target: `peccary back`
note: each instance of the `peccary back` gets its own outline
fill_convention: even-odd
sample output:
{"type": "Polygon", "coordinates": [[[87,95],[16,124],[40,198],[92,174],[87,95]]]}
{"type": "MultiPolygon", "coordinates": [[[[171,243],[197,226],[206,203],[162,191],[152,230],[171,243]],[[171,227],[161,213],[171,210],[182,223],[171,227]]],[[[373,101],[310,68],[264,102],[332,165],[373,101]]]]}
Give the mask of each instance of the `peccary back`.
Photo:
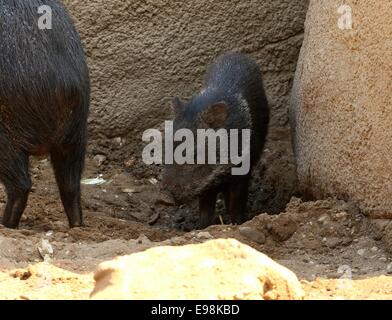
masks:
{"type": "Polygon", "coordinates": [[[268,131],[269,117],[269,108],[263,84],[262,75],[259,67],[255,61],[246,55],[237,53],[229,53],[218,58],[212,66],[208,70],[205,82],[206,92],[210,88],[216,92],[216,97],[223,97],[220,99],[231,101],[230,106],[232,107],[230,121],[227,125],[228,129],[232,127],[236,128],[235,124],[240,122],[238,118],[239,113],[244,115],[240,118],[246,119],[244,127],[252,130],[251,143],[251,151],[253,164],[258,161],[261,153],[263,149],[268,131]]]}

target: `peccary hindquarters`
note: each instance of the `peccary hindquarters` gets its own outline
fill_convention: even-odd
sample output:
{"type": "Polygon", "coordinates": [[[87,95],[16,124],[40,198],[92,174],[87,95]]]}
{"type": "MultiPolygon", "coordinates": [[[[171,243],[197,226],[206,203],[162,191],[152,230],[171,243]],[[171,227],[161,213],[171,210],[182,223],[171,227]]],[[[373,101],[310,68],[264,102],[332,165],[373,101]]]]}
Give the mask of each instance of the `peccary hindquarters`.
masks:
{"type": "Polygon", "coordinates": [[[50,154],[62,202],[71,227],[81,226],[83,222],[80,201],[80,182],[84,164],[87,134],[87,122],[90,94],[89,76],[82,45],[78,34],[68,14],[58,0],[48,2],[52,11],[52,29],[39,29],[39,19],[38,8],[44,4],[41,0],[0,0],[0,145],[2,149],[0,155],[0,180],[6,188],[7,200],[2,222],[5,227],[17,228],[26,205],[31,186],[29,171],[29,155],[50,154]]]}
{"type": "Polygon", "coordinates": [[[224,193],[226,210],[231,219],[232,223],[238,224],[243,223],[246,218],[246,210],[248,194],[248,188],[252,167],[258,162],[266,141],[269,121],[269,109],[263,85],[261,72],[256,62],[246,55],[233,53],[228,53],[218,58],[210,68],[208,72],[203,90],[186,104],[182,103],[178,98],[174,100],[175,113],[174,130],[185,129],[191,130],[196,137],[198,129],[211,128],[215,130],[223,128],[228,132],[232,129],[244,130],[250,128],[250,171],[244,175],[234,175],[230,172],[234,165],[223,166],[219,165],[212,166],[186,164],[182,165],[166,165],[164,177],[164,183],[167,188],[180,203],[193,198],[199,197],[200,224],[201,228],[207,227],[214,221],[216,200],[219,193],[224,193]]]}

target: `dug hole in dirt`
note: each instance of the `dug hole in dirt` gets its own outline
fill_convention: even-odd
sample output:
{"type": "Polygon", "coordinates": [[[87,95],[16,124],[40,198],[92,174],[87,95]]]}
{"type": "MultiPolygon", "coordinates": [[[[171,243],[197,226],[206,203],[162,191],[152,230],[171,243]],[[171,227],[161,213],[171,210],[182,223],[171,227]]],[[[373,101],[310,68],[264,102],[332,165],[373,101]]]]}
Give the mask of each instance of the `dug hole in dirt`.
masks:
{"type": "MultiPolygon", "coordinates": [[[[31,169],[34,187],[19,230],[10,230],[0,226],[0,299],[88,299],[94,287],[93,273],[99,263],[120,256],[142,251],[155,246],[200,243],[210,239],[233,238],[251,246],[295,272],[302,283],[307,299],[365,299],[369,298],[392,299],[392,280],[386,276],[392,272],[392,256],[388,250],[391,246],[392,223],[386,220],[371,220],[362,214],[354,204],[333,200],[306,202],[293,198],[285,211],[278,215],[262,214],[241,226],[217,225],[201,231],[186,231],[194,221],[191,213],[186,220],[184,210],[192,211],[192,208],[178,208],[163,198],[156,178],[136,179],[119,167],[104,168],[97,160],[88,159],[85,174],[85,184],[83,188],[83,202],[86,227],[69,230],[63,211],[49,161],[45,160],[33,160],[31,169]]],[[[6,193],[1,188],[0,201],[4,206],[6,193]]]]}

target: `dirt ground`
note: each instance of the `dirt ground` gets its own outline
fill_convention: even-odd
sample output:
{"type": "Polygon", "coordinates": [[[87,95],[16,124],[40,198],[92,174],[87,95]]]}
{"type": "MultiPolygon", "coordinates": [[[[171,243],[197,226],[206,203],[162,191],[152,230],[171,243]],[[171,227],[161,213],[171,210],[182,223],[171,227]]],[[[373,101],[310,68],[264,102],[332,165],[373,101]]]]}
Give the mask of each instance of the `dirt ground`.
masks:
{"type": "MultiPolygon", "coordinates": [[[[218,225],[202,231],[190,231],[196,219],[194,206],[177,208],[160,192],[159,183],[155,178],[136,179],[122,169],[113,167],[103,169],[97,165],[97,160],[89,159],[84,179],[100,178],[103,184],[83,185],[83,202],[86,228],[69,230],[48,160],[35,160],[32,164],[34,187],[19,230],[9,230],[0,226],[0,299],[87,299],[94,285],[93,272],[99,263],[121,255],[131,254],[157,245],[178,245],[201,242],[214,238],[235,238],[257,249],[294,271],[301,280],[308,299],[392,299],[392,293],[392,262],[392,222],[385,220],[370,220],[359,211],[354,204],[333,200],[306,202],[293,198],[285,211],[279,215],[259,215],[242,226],[218,225]]],[[[5,205],[4,189],[0,189],[0,204],[5,205]]]]}

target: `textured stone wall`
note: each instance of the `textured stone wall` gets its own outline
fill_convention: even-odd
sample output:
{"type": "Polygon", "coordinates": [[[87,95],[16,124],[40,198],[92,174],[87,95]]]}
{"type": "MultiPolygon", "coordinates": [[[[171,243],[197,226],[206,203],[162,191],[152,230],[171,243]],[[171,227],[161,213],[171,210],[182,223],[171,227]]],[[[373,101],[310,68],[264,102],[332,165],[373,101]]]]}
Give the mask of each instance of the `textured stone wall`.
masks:
{"type": "MultiPolygon", "coordinates": [[[[86,47],[92,78],[92,103],[90,121],[90,152],[105,154],[109,160],[136,163],[140,160],[141,136],[144,129],[160,127],[164,120],[172,118],[171,99],[177,95],[187,98],[199,89],[207,65],[219,54],[229,50],[245,52],[257,59],[265,75],[265,83],[272,110],[272,119],[269,150],[266,157],[270,157],[275,167],[282,166],[280,170],[270,169],[294,177],[289,152],[289,144],[287,106],[298,55],[303,37],[303,27],[308,0],[237,0],[223,1],[197,0],[192,1],[164,0],[63,0],[76,22],[86,47]],[[114,139],[118,143],[109,143],[116,137],[124,140],[114,139]]],[[[271,172],[269,185],[264,188],[280,197],[277,187],[284,184],[281,178],[271,172]]],[[[143,172],[147,169],[135,165],[132,170],[143,172]]],[[[285,185],[286,190],[293,187],[285,185]]]]}
{"type": "Polygon", "coordinates": [[[337,11],[342,2],[337,0],[323,1],[311,0],[306,25],[305,39],[298,66],[291,107],[298,172],[301,190],[311,196],[318,198],[332,196],[357,201],[363,211],[376,215],[392,215],[392,209],[392,92],[391,88],[392,70],[391,50],[392,46],[392,25],[390,21],[392,14],[392,3],[386,0],[344,1],[352,10],[352,29],[341,29],[338,24],[343,15],[337,11]]]}

